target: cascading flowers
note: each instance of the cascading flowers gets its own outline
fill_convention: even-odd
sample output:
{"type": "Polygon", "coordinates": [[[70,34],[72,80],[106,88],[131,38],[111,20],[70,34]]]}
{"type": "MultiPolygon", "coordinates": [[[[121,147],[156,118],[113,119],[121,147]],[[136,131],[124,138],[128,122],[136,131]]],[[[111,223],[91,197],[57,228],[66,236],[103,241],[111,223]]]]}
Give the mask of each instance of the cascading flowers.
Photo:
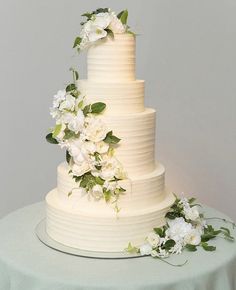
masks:
{"type": "MultiPolygon", "coordinates": [[[[78,184],[75,190],[80,190],[81,194],[87,193],[97,200],[103,198],[108,202],[114,202],[116,211],[119,211],[117,203],[120,194],[126,191],[118,183],[119,180],[124,179],[126,175],[121,163],[116,158],[114,152],[114,147],[121,140],[112,133],[99,115],[105,110],[106,105],[101,102],[91,104],[87,104],[86,98],[82,96],[77,87],[76,83],[79,77],[78,72],[72,69],[74,82],[70,84],[63,90],[58,91],[54,97],[53,104],[50,112],[52,116],[56,121],[56,125],[46,137],[48,142],[54,144],[59,144],[60,147],[66,149],[66,159],[70,169],[69,173],[78,184]]],[[[73,192],[73,190],[67,194],[70,196],[73,192]]]]}
{"type": "Polygon", "coordinates": [[[90,13],[88,12],[83,14],[82,16],[86,17],[86,21],[81,23],[82,28],[79,36],[75,39],[74,43],[73,48],[77,48],[78,51],[85,49],[99,40],[103,39],[109,36],[109,37],[114,38],[114,34],[129,33],[134,34],[129,30],[129,26],[127,24],[128,15],[128,11],[124,10],[117,14],[109,8],[100,8],[90,13]]]}
{"type": "MultiPolygon", "coordinates": [[[[216,247],[208,244],[208,241],[220,236],[230,241],[234,241],[234,237],[231,234],[229,229],[225,227],[220,227],[218,230],[214,229],[212,225],[207,224],[207,220],[202,213],[199,212],[199,205],[195,203],[195,198],[190,198],[188,199],[184,197],[180,198],[176,197],[176,200],[166,215],[166,225],[160,228],[154,228],[152,232],[150,232],[146,239],[145,243],[138,248],[129,243],[128,247],[125,250],[131,253],[139,253],[142,255],[150,255],[155,258],[163,259],[168,257],[173,254],[181,254],[184,249],[191,251],[197,251],[197,247],[201,247],[207,251],[212,251],[216,250],[216,247]]],[[[233,226],[235,229],[235,224],[229,221],[233,226]]],[[[224,222],[228,221],[224,220],[224,222]]]]}

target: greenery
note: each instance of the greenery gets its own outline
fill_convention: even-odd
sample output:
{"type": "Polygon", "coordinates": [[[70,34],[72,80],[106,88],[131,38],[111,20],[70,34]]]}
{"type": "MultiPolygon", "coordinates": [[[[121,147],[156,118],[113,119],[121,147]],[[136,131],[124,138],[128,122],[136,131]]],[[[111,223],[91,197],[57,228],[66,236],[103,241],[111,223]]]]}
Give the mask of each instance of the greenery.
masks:
{"type": "Polygon", "coordinates": [[[121,139],[120,139],[114,135],[113,136],[113,132],[111,131],[109,132],[108,132],[104,140],[104,142],[108,143],[109,144],[115,144],[119,143],[121,139]]]}

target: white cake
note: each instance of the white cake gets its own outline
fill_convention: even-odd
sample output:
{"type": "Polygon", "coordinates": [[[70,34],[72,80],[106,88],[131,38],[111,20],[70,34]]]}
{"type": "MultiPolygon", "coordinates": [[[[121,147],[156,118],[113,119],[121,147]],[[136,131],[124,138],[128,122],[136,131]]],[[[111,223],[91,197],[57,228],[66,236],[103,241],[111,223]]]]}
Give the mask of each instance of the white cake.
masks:
{"type": "Polygon", "coordinates": [[[128,33],[115,34],[114,40],[107,38],[96,43],[88,49],[87,60],[87,68],[88,80],[78,80],[78,87],[82,94],[86,96],[88,101],[92,103],[100,101],[106,103],[106,108],[101,118],[107,125],[121,140],[116,150],[116,156],[122,164],[127,173],[127,178],[118,182],[126,191],[119,199],[120,212],[115,214],[113,205],[103,199],[95,200],[86,194],[81,195],[73,178],[68,173],[70,169],[66,162],[58,166],[57,176],[58,176],[57,188],[48,193],[46,198],[47,208],[47,217],[46,221],[47,233],[55,240],[67,246],[91,251],[112,252],[122,252],[129,242],[138,246],[142,244],[145,238],[152,228],[164,225],[165,221],[164,216],[176,198],[165,189],[165,169],[161,164],[155,161],[155,135],[156,113],[154,109],[144,107],[144,81],[135,79],[135,37],[128,33]],[[72,196],[67,194],[74,188],[72,196]]]}

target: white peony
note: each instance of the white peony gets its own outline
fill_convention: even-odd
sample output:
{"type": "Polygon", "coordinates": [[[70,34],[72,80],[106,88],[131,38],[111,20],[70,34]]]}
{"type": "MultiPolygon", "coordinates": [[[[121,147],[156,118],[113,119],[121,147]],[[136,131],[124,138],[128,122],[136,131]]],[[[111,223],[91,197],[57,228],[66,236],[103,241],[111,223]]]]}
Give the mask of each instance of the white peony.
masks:
{"type": "Polygon", "coordinates": [[[172,239],[176,242],[178,242],[184,238],[192,229],[192,225],[189,223],[185,222],[184,218],[180,217],[173,220],[168,220],[168,223],[169,227],[166,231],[166,235],[171,239],[172,239]]]}
{"type": "Polygon", "coordinates": [[[152,232],[147,236],[147,240],[151,246],[155,248],[156,247],[160,244],[160,236],[157,234],[153,232],[152,232]]]}
{"type": "Polygon", "coordinates": [[[96,184],[92,189],[91,192],[90,192],[93,197],[98,200],[102,198],[103,196],[103,187],[100,185],[96,184]]]}
{"type": "Polygon", "coordinates": [[[76,100],[72,95],[68,94],[67,96],[66,94],[65,100],[60,103],[59,110],[61,111],[65,110],[74,111],[75,107],[75,104],[76,100]]]}
{"type": "Polygon", "coordinates": [[[73,175],[77,176],[81,176],[89,171],[90,171],[90,167],[88,162],[87,161],[84,161],[80,164],[73,164],[72,169],[72,171],[73,175]]]}
{"type": "Polygon", "coordinates": [[[140,248],[140,254],[143,255],[150,255],[152,251],[152,248],[150,244],[148,243],[141,245],[140,248]]]}
{"type": "Polygon", "coordinates": [[[192,221],[196,221],[199,217],[199,212],[197,206],[192,206],[194,207],[184,207],[184,210],[185,218],[192,221]]]}
{"type": "Polygon", "coordinates": [[[122,23],[113,12],[111,15],[111,21],[108,27],[113,33],[124,33],[126,29],[124,25],[122,23]]]}
{"type": "Polygon", "coordinates": [[[85,118],[83,113],[80,109],[77,113],[77,115],[72,118],[68,124],[68,128],[72,131],[76,133],[77,133],[83,130],[84,128],[84,122],[85,118]]]}
{"type": "Polygon", "coordinates": [[[100,141],[100,142],[96,144],[96,151],[101,154],[103,154],[107,153],[109,149],[109,145],[103,141],[100,141]]]}
{"type": "Polygon", "coordinates": [[[199,245],[201,241],[201,235],[199,231],[195,229],[192,229],[184,238],[184,242],[187,244],[195,245],[199,245]]]}
{"type": "Polygon", "coordinates": [[[108,128],[107,127],[101,119],[93,116],[90,116],[86,118],[86,121],[87,125],[84,131],[86,138],[87,139],[93,142],[97,143],[105,139],[106,136],[108,132],[108,128]]]}

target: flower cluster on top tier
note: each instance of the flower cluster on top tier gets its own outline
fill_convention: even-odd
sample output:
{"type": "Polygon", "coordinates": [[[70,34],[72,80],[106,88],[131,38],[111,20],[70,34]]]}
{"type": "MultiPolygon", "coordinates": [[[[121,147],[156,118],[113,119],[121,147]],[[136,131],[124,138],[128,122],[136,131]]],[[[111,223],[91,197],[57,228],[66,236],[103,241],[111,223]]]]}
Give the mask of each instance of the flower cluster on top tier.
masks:
{"type": "Polygon", "coordinates": [[[188,199],[184,197],[180,198],[176,198],[176,200],[166,215],[167,224],[161,228],[154,228],[152,232],[147,237],[145,243],[138,248],[134,246],[130,243],[126,249],[126,251],[133,253],[139,253],[142,255],[150,255],[154,257],[162,259],[168,257],[172,254],[181,254],[184,248],[190,251],[196,251],[198,246],[200,246],[207,251],[214,251],[216,247],[208,244],[208,241],[221,234],[223,238],[233,241],[235,237],[232,237],[228,228],[222,227],[216,231],[211,225],[207,224],[203,214],[198,211],[199,204],[194,204],[195,198],[188,199]]]}
{"type": "Polygon", "coordinates": [[[114,33],[118,34],[127,32],[132,33],[129,29],[127,24],[128,12],[127,10],[121,11],[118,15],[109,8],[100,8],[90,13],[88,12],[83,14],[82,16],[86,17],[86,21],[81,23],[82,27],[80,34],[75,40],[74,43],[73,48],[77,48],[78,50],[82,50],[88,47],[95,42],[108,36],[112,38],[114,37],[114,33]]]}
{"type": "MultiPolygon", "coordinates": [[[[122,165],[115,156],[114,146],[120,141],[107,126],[99,116],[105,109],[106,105],[101,102],[91,104],[87,104],[86,99],[78,90],[76,84],[78,77],[77,71],[73,70],[74,83],[69,84],[65,90],[61,90],[54,96],[53,105],[51,109],[51,115],[56,120],[56,124],[51,133],[46,136],[48,142],[55,144],[59,144],[61,148],[66,148],[66,158],[70,168],[69,172],[80,187],[76,189],[81,191],[81,194],[87,192],[96,199],[104,198],[107,202],[113,199],[118,200],[119,195],[125,191],[118,183],[119,180],[124,179],[126,175],[122,165]]],[[[68,195],[72,195],[73,189],[68,195]]]]}

